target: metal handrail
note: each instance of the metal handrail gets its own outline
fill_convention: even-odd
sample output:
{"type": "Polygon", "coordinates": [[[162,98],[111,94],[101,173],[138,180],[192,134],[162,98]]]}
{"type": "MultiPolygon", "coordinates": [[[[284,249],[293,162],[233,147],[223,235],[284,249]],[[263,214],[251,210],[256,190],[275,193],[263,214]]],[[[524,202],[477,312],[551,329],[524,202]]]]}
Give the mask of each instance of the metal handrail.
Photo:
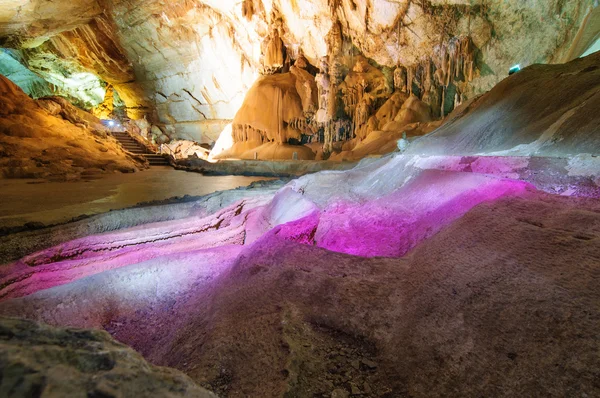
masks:
{"type": "Polygon", "coordinates": [[[166,154],[171,157],[175,160],[175,156],[173,151],[168,145],[164,144],[160,144],[159,148],[160,154],[166,154]],[[168,149],[168,153],[165,153],[164,149],[165,147],[168,149]]]}

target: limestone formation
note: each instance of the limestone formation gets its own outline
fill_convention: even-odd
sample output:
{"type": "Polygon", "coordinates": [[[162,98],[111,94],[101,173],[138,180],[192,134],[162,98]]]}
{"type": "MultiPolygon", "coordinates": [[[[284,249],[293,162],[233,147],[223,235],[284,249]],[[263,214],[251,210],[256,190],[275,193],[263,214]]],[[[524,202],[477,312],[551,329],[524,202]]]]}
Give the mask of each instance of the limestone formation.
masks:
{"type": "Polygon", "coordinates": [[[115,92],[113,87],[107,87],[105,95],[103,102],[93,109],[93,114],[98,118],[102,120],[113,119],[114,106],[115,100],[115,92]]]}
{"type": "MultiPolygon", "coordinates": [[[[290,50],[290,65],[259,77],[217,145],[225,157],[287,159],[315,157],[351,161],[396,150],[403,152],[360,161],[355,167],[308,174],[296,179],[200,197],[188,197],[123,209],[62,225],[11,233],[0,242],[0,315],[16,316],[54,326],[103,329],[156,365],[174,367],[203,387],[225,397],[294,397],[599,396],[600,264],[600,137],[596,132],[600,121],[600,53],[565,64],[529,66],[507,78],[486,94],[469,98],[471,45],[467,37],[454,38],[438,45],[439,53],[411,65],[381,66],[361,53],[336,33],[331,42],[337,56],[325,58],[318,69],[310,56],[290,50]],[[225,150],[227,137],[233,146],[225,150]]],[[[194,394],[195,387],[169,370],[154,368],[101,332],[55,329],[17,321],[6,328],[0,319],[0,358],[2,395],[53,395],[74,395],[73,387],[86,396],[144,396],[147,388],[157,395],[194,394]]],[[[54,133],[85,147],[93,137],[106,144],[102,134],[92,132],[93,119],[65,105],[65,98],[35,101],[2,79],[1,125],[12,144],[29,145],[30,125],[49,127],[44,139],[55,145],[54,133]]],[[[216,172],[254,165],[254,170],[277,172],[330,162],[226,162],[216,172]]],[[[175,137],[174,125],[146,120],[130,122],[144,134],[175,137]]],[[[243,2],[246,21],[259,20],[261,2],[243,2]]],[[[95,161],[94,153],[79,152],[70,162],[86,156],[95,161]]],[[[346,20],[340,31],[364,21],[346,20]]],[[[329,2],[333,10],[344,2],[329,2]]]]}
{"type": "Polygon", "coordinates": [[[466,2],[462,0],[395,2],[384,0],[363,1],[251,0],[236,3],[207,1],[166,3],[158,0],[105,1],[100,4],[90,0],[45,2],[33,0],[21,3],[8,2],[0,13],[0,43],[22,69],[36,74],[10,73],[28,92],[61,95],[89,111],[104,101],[106,85],[110,85],[122,100],[127,116],[134,119],[147,117],[151,123],[171,127],[170,138],[192,140],[210,145],[233,119],[260,73],[269,74],[292,71],[300,80],[296,90],[303,100],[304,120],[309,128],[303,132],[309,143],[319,142],[328,154],[340,146],[339,135],[345,143],[366,137],[364,110],[369,107],[369,121],[395,90],[411,93],[430,106],[433,118],[443,118],[459,104],[489,89],[505,77],[509,66],[561,60],[570,57],[593,42],[599,27],[589,1],[510,2],[495,0],[466,2]],[[363,104],[357,126],[356,102],[349,113],[341,103],[353,100],[341,92],[343,83],[361,56],[386,77],[387,98],[363,104]],[[308,99],[314,86],[308,75],[297,70],[300,56],[304,58],[320,94],[313,114],[308,99]],[[333,123],[350,124],[350,132],[335,130],[333,123]],[[44,25],[36,22],[44,14],[44,25]]]}
{"type": "Polygon", "coordinates": [[[53,181],[0,181],[0,229],[0,397],[256,397],[263,398],[600,397],[600,53],[598,0],[0,0],[0,178],[42,178],[53,181]],[[200,197],[208,180],[221,187],[242,181],[231,174],[251,174],[282,179],[200,197]],[[202,177],[166,166],[133,183],[131,176],[93,181],[100,173],[137,172],[151,162],[214,175],[202,177]],[[130,151],[159,150],[176,159],[124,151],[114,136],[130,151]]]}
{"type": "Polygon", "coordinates": [[[595,152],[599,141],[595,126],[597,114],[594,110],[600,105],[600,70],[597,66],[600,62],[600,52],[584,58],[575,60],[567,64],[553,65],[537,65],[527,68],[505,80],[489,92],[463,104],[450,114],[440,129],[421,139],[409,148],[409,152],[418,153],[442,154],[452,151],[467,155],[479,154],[510,155],[570,156],[580,153],[595,152]],[[560,93],[560,101],[556,101],[554,95],[548,95],[547,90],[539,90],[541,82],[548,82],[553,92],[560,93]]]}
{"type": "Polygon", "coordinates": [[[296,62],[291,66],[290,71],[296,78],[296,90],[301,99],[303,108],[303,112],[307,117],[314,116],[318,109],[319,99],[319,89],[318,89],[315,77],[310,74],[307,70],[308,64],[306,58],[301,57],[296,60],[296,62]]]}
{"type": "Polygon", "coordinates": [[[314,109],[311,105],[315,86],[306,77],[306,72],[297,66],[295,71],[282,74],[265,75],[253,86],[235,117],[232,125],[233,137],[233,145],[228,151],[218,154],[220,158],[232,157],[246,159],[292,159],[294,155],[299,159],[313,159],[314,155],[309,148],[297,144],[301,143],[305,126],[300,122],[306,113],[314,109]],[[302,88],[302,97],[298,92],[297,87],[302,88]],[[309,86],[304,90],[306,82],[309,86]]]}
{"type": "Polygon", "coordinates": [[[263,72],[266,74],[272,74],[282,70],[284,64],[286,55],[285,52],[285,47],[283,42],[280,37],[279,27],[273,28],[269,37],[265,41],[263,45],[263,52],[264,56],[263,61],[263,72]]]}
{"type": "Polygon", "coordinates": [[[394,71],[394,86],[397,91],[402,92],[407,92],[407,79],[406,70],[407,69],[402,66],[398,66],[394,71]]]}

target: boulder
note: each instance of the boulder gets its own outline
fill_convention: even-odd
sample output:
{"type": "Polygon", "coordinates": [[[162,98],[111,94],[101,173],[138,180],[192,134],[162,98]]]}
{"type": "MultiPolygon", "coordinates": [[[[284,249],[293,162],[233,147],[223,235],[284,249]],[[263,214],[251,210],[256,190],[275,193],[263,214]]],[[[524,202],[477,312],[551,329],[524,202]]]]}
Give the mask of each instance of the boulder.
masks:
{"type": "Polygon", "coordinates": [[[180,397],[215,398],[215,395],[197,385],[186,375],[173,369],[151,365],[139,354],[132,349],[116,341],[105,331],[64,328],[55,328],[31,321],[11,318],[0,318],[0,395],[13,398],[38,396],[49,397],[180,397]]]}

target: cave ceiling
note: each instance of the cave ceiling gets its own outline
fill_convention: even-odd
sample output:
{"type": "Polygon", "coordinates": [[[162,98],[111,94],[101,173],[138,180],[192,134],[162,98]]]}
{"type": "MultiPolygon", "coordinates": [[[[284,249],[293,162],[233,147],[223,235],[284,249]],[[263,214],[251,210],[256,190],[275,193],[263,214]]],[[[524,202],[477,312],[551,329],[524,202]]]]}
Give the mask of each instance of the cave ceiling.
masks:
{"type": "MultiPolygon", "coordinates": [[[[552,62],[563,58],[591,6],[590,1],[536,0],[513,1],[493,0],[245,0],[184,0],[180,1],[148,0],[0,0],[0,46],[30,72],[49,82],[51,92],[72,91],[69,84],[77,84],[76,76],[97,76],[97,83],[86,81],[91,90],[80,101],[90,109],[103,100],[98,86],[109,84],[115,88],[133,117],[149,116],[165,125],[180,137],[208,141],[214,140],[227,122],[233,119],[251,86],[265,69],[265,42],[277,31],[289,56],[295,58],[301,54],[317,69],[324,58],[334,52],[363,56],[389,76],[397,65],[409,67],[433,58],[459,37],[470,37],[476,52],[476,73],[464,94],[468,97],[488,90],[505,77],[510,66],[552,62]],[[337,33],[340,40],[331,39],[337,33]]],[[[37,94],[42,97],[49,90],[36,83],[37,94]]]]}

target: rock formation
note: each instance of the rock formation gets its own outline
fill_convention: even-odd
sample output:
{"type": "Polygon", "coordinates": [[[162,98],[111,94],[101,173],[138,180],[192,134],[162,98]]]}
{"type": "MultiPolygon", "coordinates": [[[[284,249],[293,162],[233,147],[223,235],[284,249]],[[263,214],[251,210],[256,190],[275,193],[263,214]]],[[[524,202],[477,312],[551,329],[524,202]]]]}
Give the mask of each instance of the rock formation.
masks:
{"type": "Polygon", "coordinates": [[[220,154],[221,158],[236,157],[243,159],[291,159],[295,151],[297,159],[314,159],[314,155],[309,148],[299,145],[290,145],[290,143],[300,143],[303,135],[303,124],[299,122],[304,118],[304,108],[313,109],[310,104],[313,88],[308,80],[302,81],[303,76],[297,68],[295,73],[276,74],[263,76],[250,90],[242,106],[234,118],[232,126],[233,136],[233,146],[227,151],[220,154]],[[297,92],[297,86],[304,87],[305,82],[309,83],[308,90],[303,91],[304,101],[297,92]]]}
{"type": "Polygon", "coordinates": [[[600,138],[596,133],[597,114],[593,111],[600,105],[600,52],[584,58],[575,60],[567,64],[551,65],[533,65],[506,79],[489,92],[462,105],[455,110],[441,128],[411,145],[410,154],[444,154],[449,152],[463,155],[480,154],[513,156],[526,155],[554,156],[558,157],[575,155],[581,153],[595,153],[600,138]],[[552,87],[553,92],[560,93],[560,102],[539,87],[552,87]]]}
{"type": "Polygon", "coordinates": [[[50,97],[36,101],[27,96],[24,92],[5,77],[0,77],[0,176],[4,178],[47,178],[72,179],[94,174],[117,171],[132,172],[145,167],[145,161],[131,156],[124,152],[114,139],[108,136],[108,132],[94,116],[75,107],[63,98],[50,97]]]}
{"type": "Polygon", "coordinates": [[[5,318],[0,318],[0,370],[3,376],[0,382],[0,393],[6,397],[43,396],[47,397],[110,396],[123,396],[152,397],[157,396],[210,398],[216,396],[197,386],[185,375],[172,369],[162,368],[150,365],[140,355],[130,348],[113,340],[108,333],[100,331],[54,328],[29,321],[5,318]]]}
{"type": "MultiPolygon", "coordinates": [[[[308,68],[298,66],[313,76],[320,96],[313,114],[309,102],[303,104],[305,128],[301,133],[318,157],[339,153],[342,147],[351,148],[373,131],[384,132],[381,122],[371,119],[395,90],[413,94],[430,107],[434,120],[447,115],[459,104],[488,90],[505,77],[510,66],[556,61],[580,55],[580,50],[591,43],[597,34],[596,18],[589,1],[507,2],[499,0],[392,2],[385,0],[364,1],[248,0],[236,3],[203,0],[169,3],[156,0],[105,1],[99,2],[90,0],[45,2],[36,1],[8,2],[0,13],[0,43],[19,72],[7,71],[32,95],[60,94],[88,110],[104,102],[106,86],[110,85],[122,100],[128,116],[137,120],[145,115],[151,124],[164,126],[170,139],[186,139],[208,144],[216,142],[220,133],[234,118],[259,75],[291,71],[301,57],[308,68]],[[386,88],[374,103],[368,99],[354,104],[357,87],[344,87],[345,79],[353,73],[359,59],[384,76],[386,88]],[[38,23],[39,15],[44,15],[44,24],[38,23]]],[[[304,100],[314,88],[307,75],[295,73],[299,82],[296,91],[304,100]]],[[[372,89],[380,83],[366,79],[364,83],[372,89]]]]}

